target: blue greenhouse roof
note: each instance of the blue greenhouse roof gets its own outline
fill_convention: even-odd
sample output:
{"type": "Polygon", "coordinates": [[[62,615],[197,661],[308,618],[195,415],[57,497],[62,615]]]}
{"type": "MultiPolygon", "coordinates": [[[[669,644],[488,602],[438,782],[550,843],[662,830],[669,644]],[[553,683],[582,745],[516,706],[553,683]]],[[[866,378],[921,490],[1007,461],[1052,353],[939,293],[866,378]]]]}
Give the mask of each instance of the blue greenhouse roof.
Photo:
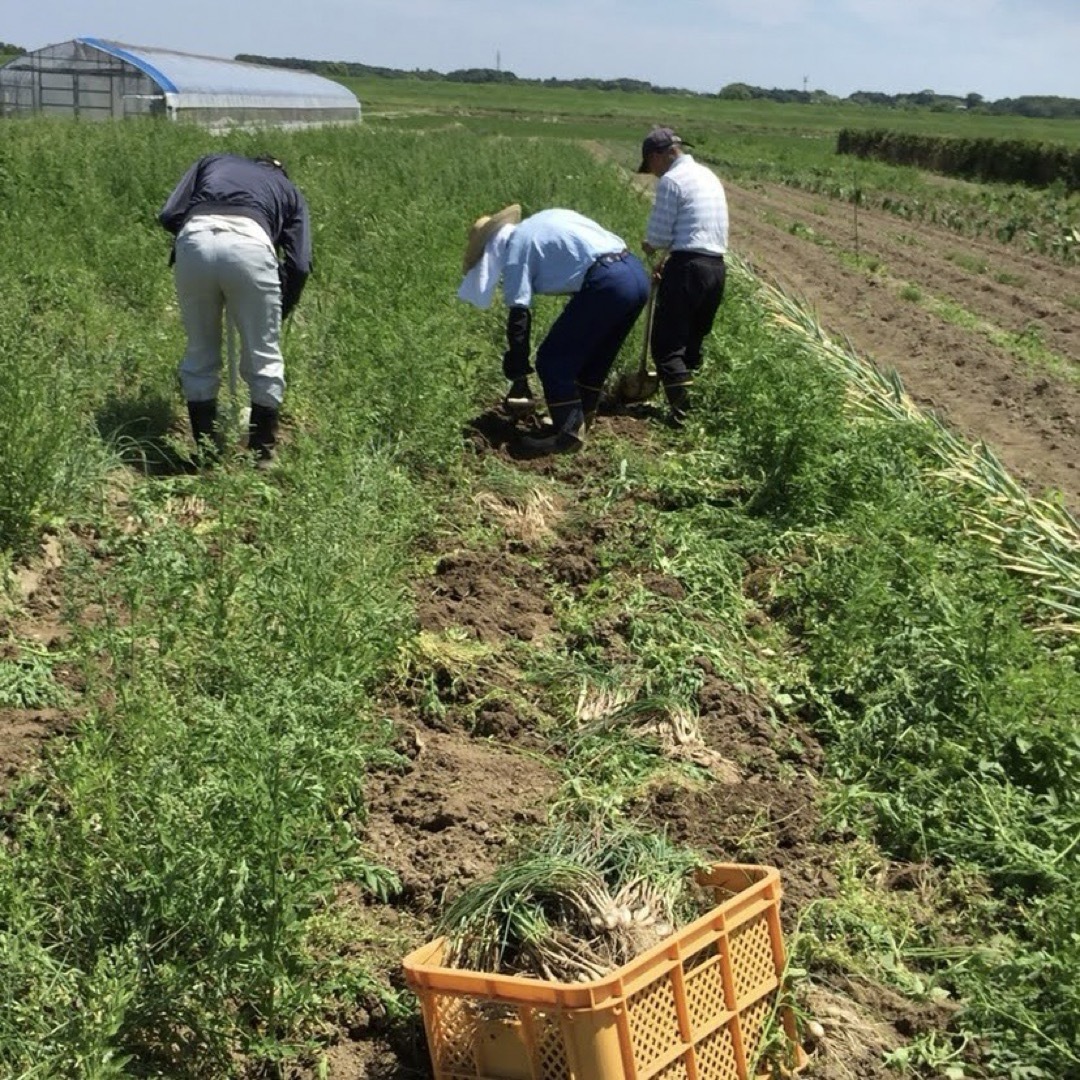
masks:
{"type": "Polygon", "coordinates": [[[250,104],[274,105],[288,99],[310,106],[340,108],[357,107],[359,103],[353,93],[340,84],[310,72],[240,62],[226,59],[189,54],[161,48],[131,45],[97,38],[85,37],[76,39],[79,43],[101,50],[141,70],[170,95],[176,95],[179,104],[213,104],[227,98],[233,102],[243,100],[250,104]]]}

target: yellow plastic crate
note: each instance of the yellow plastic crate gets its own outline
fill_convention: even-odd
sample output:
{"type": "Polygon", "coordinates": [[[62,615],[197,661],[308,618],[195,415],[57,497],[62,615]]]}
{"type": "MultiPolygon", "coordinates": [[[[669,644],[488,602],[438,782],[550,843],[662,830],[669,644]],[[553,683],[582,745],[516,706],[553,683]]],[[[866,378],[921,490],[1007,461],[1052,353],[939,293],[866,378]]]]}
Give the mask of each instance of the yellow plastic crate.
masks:
{"type": "Polygon", "coordinates": [[[445,968],[446,940],[442,937],[410,953],[403,962],[407,982],[420,1001],[436,1080],[752,1080],[760,1050],[778,1020],[795,1066],[803,1063],[791,1014],[776,1003],[786,956],[779,919],[780,879],[775,868],[721,863],[699,877],[701,884],[715,890],[718,906],[606,977],[586,983],[565,983],[445,968]]]}

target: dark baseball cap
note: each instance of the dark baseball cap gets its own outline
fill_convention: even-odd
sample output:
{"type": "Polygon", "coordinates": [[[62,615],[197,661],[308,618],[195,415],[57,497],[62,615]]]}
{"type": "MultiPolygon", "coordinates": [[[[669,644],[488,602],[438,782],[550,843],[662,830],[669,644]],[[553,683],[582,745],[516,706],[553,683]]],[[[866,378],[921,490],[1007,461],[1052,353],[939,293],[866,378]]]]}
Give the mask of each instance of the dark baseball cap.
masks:
{"type": "Polygon", "coordinates": [[[282,161],[275,156],[270,154],[261,154],[254,158],[257,163],[267,165],[275,168],[281,171],[287,177],[288,175],[285,166],[282,161]]]}
{"type": "Polygon", "coordinates": [[[656,127],[644,138],[642,145],[642,161],[637,171],[639,173],[647,173],[649,169],[647,163],[649,154],[668,150],[673,146],[693,146],[686,142],[669,127],[656,127]]]}

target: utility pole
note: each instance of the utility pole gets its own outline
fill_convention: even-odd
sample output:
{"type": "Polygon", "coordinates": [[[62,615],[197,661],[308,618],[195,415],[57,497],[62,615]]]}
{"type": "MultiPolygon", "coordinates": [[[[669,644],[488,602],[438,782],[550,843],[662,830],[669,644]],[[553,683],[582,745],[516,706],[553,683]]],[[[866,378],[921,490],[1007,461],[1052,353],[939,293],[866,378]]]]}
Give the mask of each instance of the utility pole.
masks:
{"type": "Polygon", "coordinates": [[[501,54],[499,50],[497,50],[496,55],[496,71],[501,73],[501,54]]]}
{"type": "Polygon", "coordinates": [[[808,80],[808,76],[804,74],[803,79],[803,88],[805,94],[807,92],[808,80]]]}

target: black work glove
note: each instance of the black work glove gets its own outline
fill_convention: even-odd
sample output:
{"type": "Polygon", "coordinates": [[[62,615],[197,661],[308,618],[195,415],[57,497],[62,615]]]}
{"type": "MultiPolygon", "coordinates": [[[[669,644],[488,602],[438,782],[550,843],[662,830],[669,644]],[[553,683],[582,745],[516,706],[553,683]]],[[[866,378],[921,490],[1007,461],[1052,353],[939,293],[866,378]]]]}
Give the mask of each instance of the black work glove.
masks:
{"type": "Polygon", "coordinates": [[[290,275],[286,264],[280,263],[278,269],[278,273],[281,292],[281,308],[283,321],[290,315],[298,302],[305,283],[303,278],[299,279],[290,275]]]}
{"type": "Polygon", "coordinates": [[[530,345],[531,313],[528,307],[511,307],[508,312],[506,328],[508,347],[504,354],[502,363],[504,375],[511,383],[526,376],[534,370],[530,364],[530,345]]]}

